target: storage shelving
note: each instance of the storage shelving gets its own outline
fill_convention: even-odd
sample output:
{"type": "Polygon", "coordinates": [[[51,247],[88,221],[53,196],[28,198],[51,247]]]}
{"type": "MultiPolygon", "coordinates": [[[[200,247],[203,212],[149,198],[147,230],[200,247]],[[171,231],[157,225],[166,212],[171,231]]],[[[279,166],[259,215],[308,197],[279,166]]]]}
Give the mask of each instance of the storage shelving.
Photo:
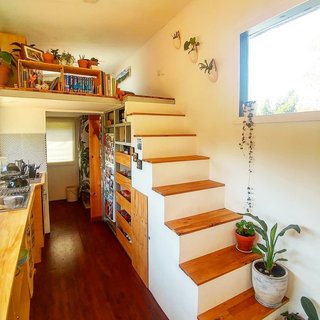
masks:
{"type": "MultiPolygon", "coordinates": [[[[131,127],[130,123],[126,122],[125,115],[125,109],[122,105],[122,107],[115,109],[104,114],[105,131],[105,135],[110,135],[114,138],[112,146],[111,144],[105,149],[105,158],[107,158],[109,154],[113,152],[113,166],[114,190],[108,190],[104,193],[108,199],[108,192],[113,192],[112,198],[113,200],[113,212],[115,212],[114,219],[112,219],[112,226],[119,241],[129,256],[131,257],[131,246],[132,242],[131,225],[131,157],[130,153],[131,137],[131,127]],[[112,152],[107,149],[112,147],[113,148],[112,152]]],[[[105,181],[109,178],[105,175],[104,180],[105,181]]],[[[110,220],[110,215],[105,218],[110,220]]]]}

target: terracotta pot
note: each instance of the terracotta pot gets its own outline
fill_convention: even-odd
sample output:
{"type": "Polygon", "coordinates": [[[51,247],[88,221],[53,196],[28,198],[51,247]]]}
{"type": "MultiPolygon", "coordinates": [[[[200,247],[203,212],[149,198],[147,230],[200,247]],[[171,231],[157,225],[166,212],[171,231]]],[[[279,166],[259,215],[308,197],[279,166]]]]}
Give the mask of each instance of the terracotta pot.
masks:
{"type": "Polygon", "coordinates": [[[89,60],[85,59],[79,59],[78,62],[79,67],[84,68],[88,68],[88,66],[89,60]]]}
{"type": "Polygon", "coordinates": [[[1,65],[0,63],[0,87],[4,87],[8,84],[9,80],[10,71],[11,71],[10,67],[9,67],[5,65],[1,65]]]}
{"type": "Polygon", "coordinates": [[[252,282],[255,293],[255,297],[258,302],[264,306],[270,308],[276,308],[280,306],[283,299],[286,293],[288,284],[288,270],[283,266],[277,263],[276,267],[278,270],[279,276],[271,276],[263,274],[259,270],[263,262],[262,259],[254,261],[252,265],[252,282]]]}
{"type": "Polygon", "coordinates": [[[240,235],[236,232],[235,232],[237,244],[237,249],[242,252],[251,252],[256,236],[244,236],[240,235]]]}
{"type": "Polygon", "coordinates": [[[45,63],[53,63],[54,57],[55,56],[51,53],[46,52],[44,53],[43,54],[43,58],[45,63]]]}

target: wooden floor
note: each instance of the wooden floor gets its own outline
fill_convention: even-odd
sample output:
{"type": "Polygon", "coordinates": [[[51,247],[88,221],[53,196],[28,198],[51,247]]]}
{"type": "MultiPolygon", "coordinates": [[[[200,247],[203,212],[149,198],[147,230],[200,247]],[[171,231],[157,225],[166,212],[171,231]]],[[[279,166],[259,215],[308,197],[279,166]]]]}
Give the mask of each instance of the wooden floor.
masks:
{"type": "Polygon", "coordinates": [[[31,320],[67,320],[71,319],[86,320],[163,320],[168,319],[162,311],[148,290],[144,285],[132,267],[129,259],[112,233],[105,223],[101,222],[89,223],[88,211],[78,202],[55,201],[50,203],[51,235],[46,237],[45,247],[42,254],[43,259],[42,263],[36,265],[34,295],[31,301],[31,320]]]}

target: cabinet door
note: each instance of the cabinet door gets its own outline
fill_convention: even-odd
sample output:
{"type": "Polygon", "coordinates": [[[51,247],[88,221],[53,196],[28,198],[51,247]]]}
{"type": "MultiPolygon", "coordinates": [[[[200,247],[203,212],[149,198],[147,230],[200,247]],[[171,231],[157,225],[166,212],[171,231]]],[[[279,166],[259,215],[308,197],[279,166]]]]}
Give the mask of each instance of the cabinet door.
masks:
{"type": "Polygon", "coordinates": [[[131,218],[132,240],[132,264],[146,286],[148,287],[148,200],[147,196],[132,188],[131,199],[131,218]]]}

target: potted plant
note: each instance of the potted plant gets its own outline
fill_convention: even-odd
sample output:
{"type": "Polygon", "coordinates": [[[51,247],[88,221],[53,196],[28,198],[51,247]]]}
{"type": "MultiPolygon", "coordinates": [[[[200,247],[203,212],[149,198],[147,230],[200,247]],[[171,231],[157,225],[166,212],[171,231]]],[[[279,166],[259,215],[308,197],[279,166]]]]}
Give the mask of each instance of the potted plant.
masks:
{"type": "Polygon", "coordinates": [[[242,219],[242,220],[236,223],[236,232],[235,230],[236,240],[237,243],[236,248],[240,251],[246,253],[248,253],[252,251],[252,249],[256,235],[253,222],[247,221],[243,219],[242,219]]]}
{"type": "Polygon", "coordinates": [[[288,278],[288,270],[282,265],[277,262],[280,261],[288,261],[284,258],[277,258],[277,255],[286,252],[286,249],[276,250],[277,241],[281,237],[289,230],[294,230],[299,233],[301,230],[299,226],[291,224],[286,227],[277,233],[278,224],[277,223],[269,230],[265,221],[250,213],[246,213],[243,215],[249,217],[259,224],[254,226],[254,229],[262,238],[263,243],[257,243],[255,247],[251,251],[263,255],[263,258],[255,261],[252,265],[252,279],[256,300],[263,305],[270,308],[275,308],[281,305],[282,300],[284,297],[287,290],[288,278]]]}
{"type": "Polygon", "coordinates": [[[15,65],[16,67],[16,62],[12,54],[6,51],[2,51],[0,48],[0,87],[3,87],[7,85],[9,81],[10,74],[12,74],[13,68],[15,65]]]}
{"type": "Polygon", "coordinates": [[[72,55],[71,53],[64,51],[63,51],[61,55],[59,60],[62,65],[73,65],[73,64],[75,60],[75,59],[72,55]]]}
{"type": "Polygon", "coordinates": [[[191,37],[189,40],[185,41],[184,46],[184,50],[187,51],[190,59],[193,63],[197,62],[198,56],[197,48],[200,44],[196,39],[196,37],[191,37]]]}
{"type": "Polygon", "coordinates": [[[213,82],[215,82],[216,81],[218,77],[217,68],[215,62],[216,61],[212,58],[209,64],[207,60],[204,60],[204,62],[198,64],[200,70],[204,70],[204,73],[208,73],[208,78],[213,82]]]}
{"type": "Polygon", "coordinates": [[[79,67],[84,68],[88,68],[88,66],[89,60],[85,58],[85,55],[79,55],[79,58],[78,63],[79,67]]]}
{"type": "Polygon", "coordinates": [[[59,64],[59,62],[61,55],[59,52],[59,49],[50,49],[50,51],[53,55],[54,56],[53,63],[58,64],[59,64]]]}
{"type": "Polygon", "coordinates": [[[172,33],[173,43],[174,47],[177,49],[179,49],[181,46],[181,40],[180,33],[181,32],[177,31],[173,34],[172,33]]]}
{"type": "Polygon", "coordinates": [[[99,62],[98,59],[97,59],[94,57],[92,57],[88,62],[88,68],[90,68],[92,66],[98,66],[99,62]]]}
{"type": "Polygon", "coordinates": [[[43,53],[43,59],[45,63],[53,63],[54,59],[54,55],[51,53],[49,49],[47,51],[43,53]]]}

